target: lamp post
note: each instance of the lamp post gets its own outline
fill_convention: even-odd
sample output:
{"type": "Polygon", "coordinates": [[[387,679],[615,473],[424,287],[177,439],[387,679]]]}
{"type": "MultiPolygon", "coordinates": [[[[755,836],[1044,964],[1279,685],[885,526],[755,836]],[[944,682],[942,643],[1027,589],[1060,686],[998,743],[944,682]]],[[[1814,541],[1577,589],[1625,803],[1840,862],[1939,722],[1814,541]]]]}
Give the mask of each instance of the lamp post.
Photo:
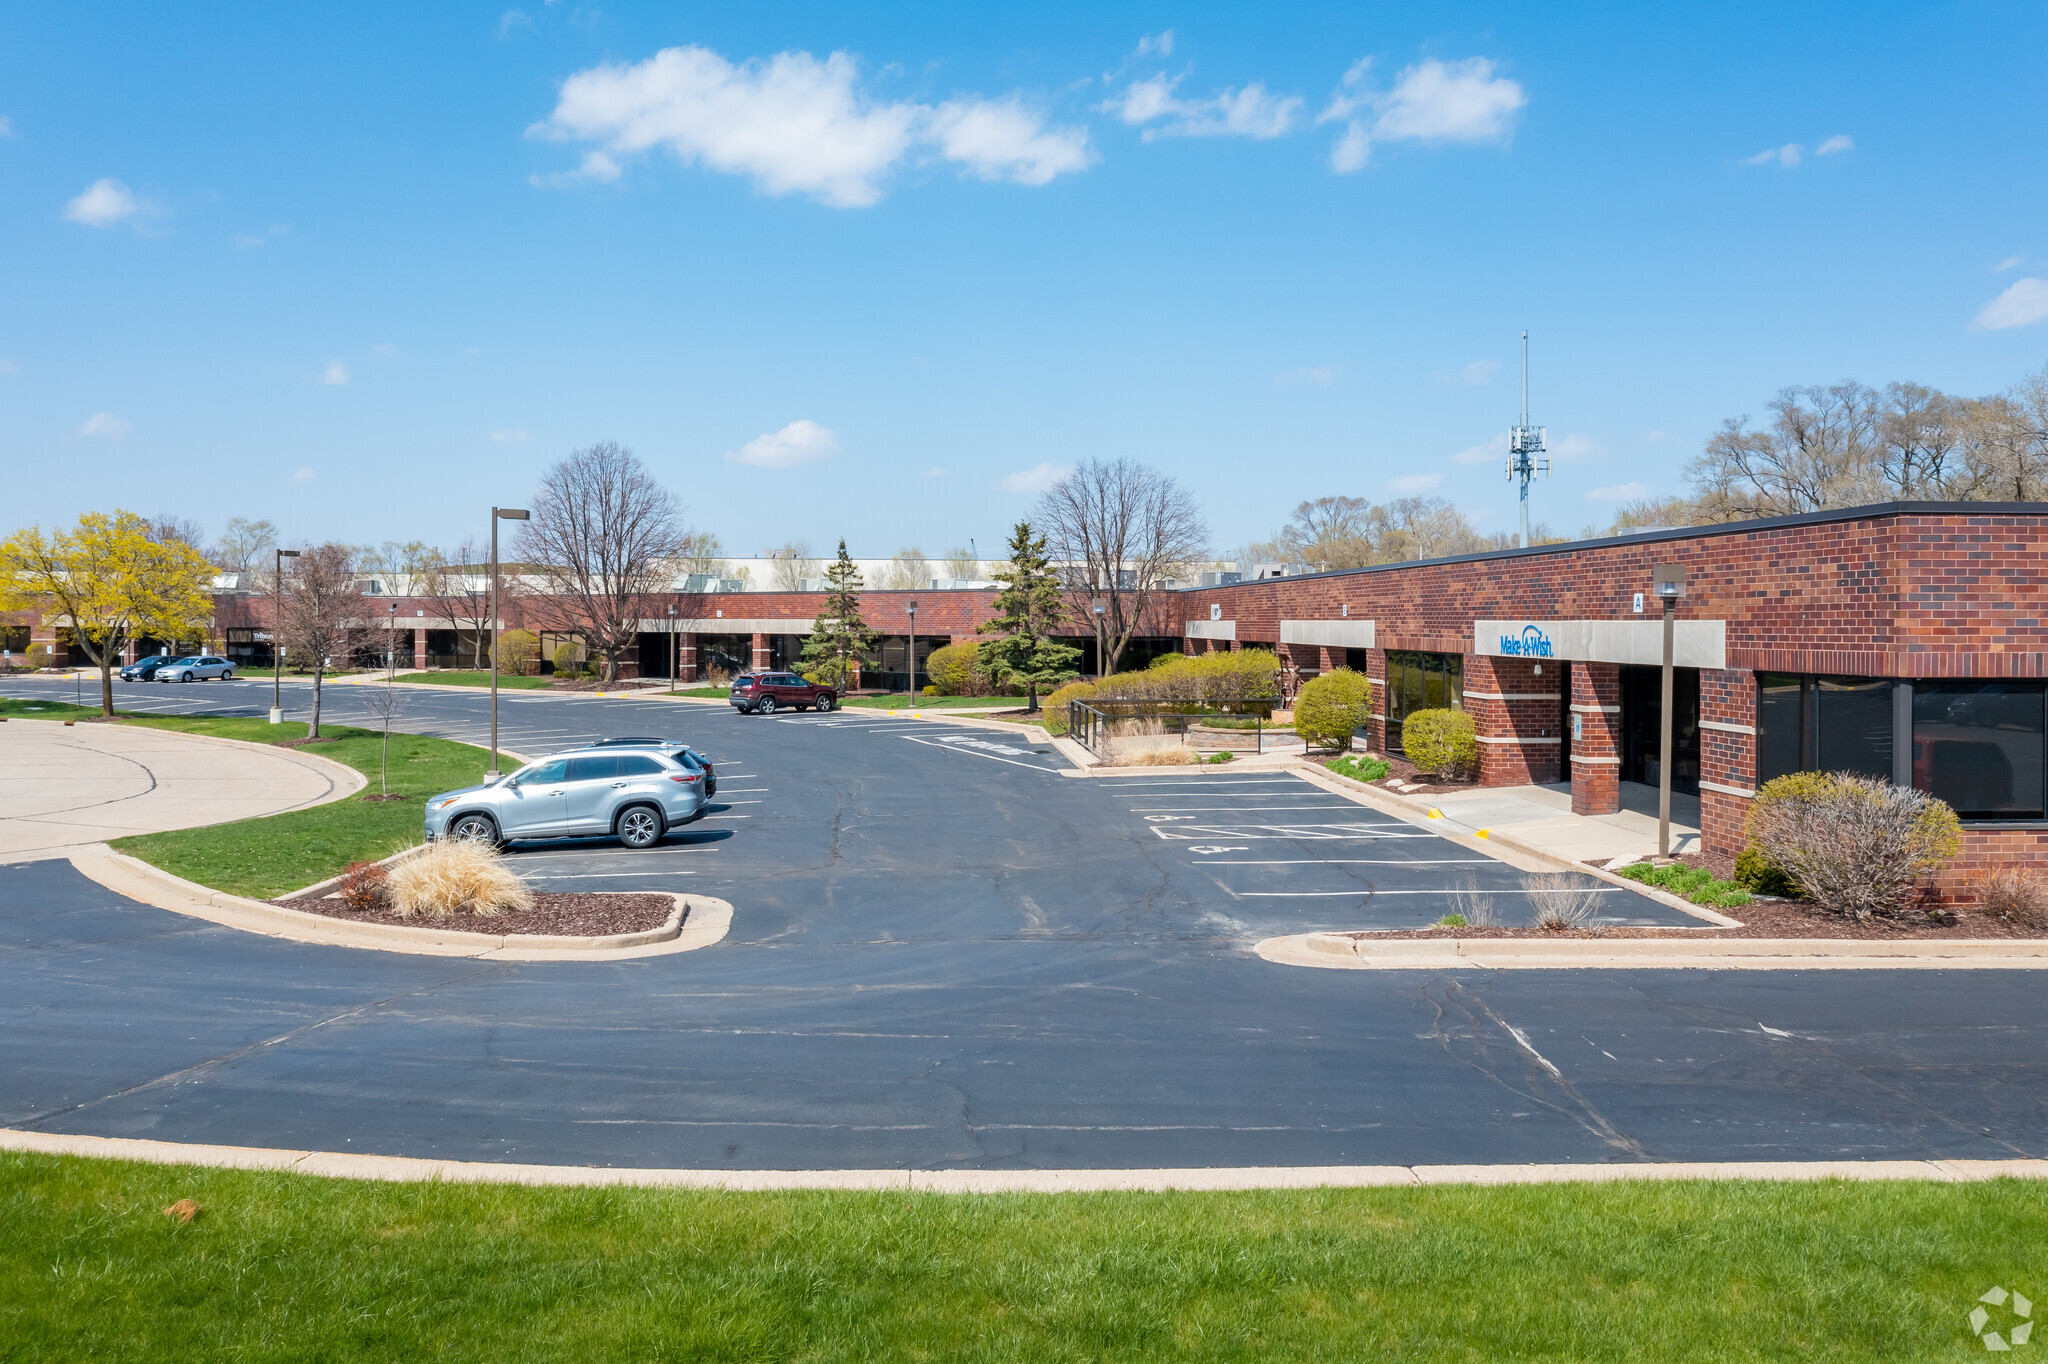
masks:
{"type": "Polygon", "coordinates": [[[487,778],[494,780],[499,776],[498,747],[498,691],[499,667],[498,640],[501,622],[499,617],[500,599],[499,520],[530,520],[529,510],[492,507],[491,514],[491,622],[490,766],[487,778]]]}
{"type": "Polygon", "coordinates": [[[1678,565],[1656,565],[1653,569],[1654,594],[1662,604],[1662,650],[1659,751],[1659,822],[1658,857],[1670,857],[1670,816],[1673,733],[1675,612],[1678,600],[1686,595],[1686,567],[1678,565]]]}
{"type": "Polygon", "coordinates": [[[913,699],[918,693],[915,677],[915,648],[916,632],[915,627],[918,605],[917,599],[913,598],[908,601],[906,609],[909,620],[908,648],[906,661],[908,681],[907,692],[913,699]]]}
{"type": "Polygon", "coordinates": [[[1104,631],[1104,625],[1107,602],[1105,598],[1098,596],[1090,599],[1090,606],[1097,643],[1097,678],[1107,676],[1106,645],[1104,631]]]}
{"type": "Polygon", "coordinates": [[[671,642],[671,654],[669,676],[671,694],[675,694],[677,682],[679,653],[678,637],[676,628],[677,607],[672,603],[667,609],[671,642]]]}
{"type": "Polygon", "coordinates": [[[272,637],[274,697],[269,719],[270,724],[281,724],[281,676],[283,656],[283,639],[281,615],[282,587],[282,557],[300,557],[300,551],[276,549],[273,582],[273,618],[272,637]]]}
{"type": "Polygon", "coordinates": [[[387,644],[387,685],[395,680],[395,625],[398,606],[396,600],[388,603],[387,644]]]}

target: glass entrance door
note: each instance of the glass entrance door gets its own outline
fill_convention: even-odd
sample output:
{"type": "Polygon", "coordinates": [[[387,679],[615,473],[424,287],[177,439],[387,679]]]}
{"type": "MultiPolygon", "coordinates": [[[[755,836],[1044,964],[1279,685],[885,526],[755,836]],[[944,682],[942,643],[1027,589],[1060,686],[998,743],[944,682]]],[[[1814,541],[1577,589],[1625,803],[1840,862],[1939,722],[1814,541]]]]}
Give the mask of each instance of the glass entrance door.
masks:
{"type": "MultiPolygon", "coordinates": [[[[1625,665],[1620,670],[1624,748],[1621,779],[1655,787],[1660,781],[1661,668],[1625,665]]],[[[1674,791],[1697,796],[1700,773],[1699,716],[1699,673],[1697,669],[1673,668],[1674,716],[1671,783],[1674,791]]]]}

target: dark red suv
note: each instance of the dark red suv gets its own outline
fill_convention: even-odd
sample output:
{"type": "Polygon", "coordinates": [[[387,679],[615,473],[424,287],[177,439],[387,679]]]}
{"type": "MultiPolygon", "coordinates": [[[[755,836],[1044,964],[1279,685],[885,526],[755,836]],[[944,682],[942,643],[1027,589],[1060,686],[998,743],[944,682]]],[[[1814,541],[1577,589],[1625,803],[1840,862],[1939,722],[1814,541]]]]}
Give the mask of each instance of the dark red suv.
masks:
{"type": "Polygon", "coordinates": [[[739,675],[732,683],[729,700],[732,706],[743,713],[771,714],[780,709],[815,709],[821,712],[833,711],[838,701],[837,691],[830,687],[811,683],[793,673],[763,672],[739,675]]]}

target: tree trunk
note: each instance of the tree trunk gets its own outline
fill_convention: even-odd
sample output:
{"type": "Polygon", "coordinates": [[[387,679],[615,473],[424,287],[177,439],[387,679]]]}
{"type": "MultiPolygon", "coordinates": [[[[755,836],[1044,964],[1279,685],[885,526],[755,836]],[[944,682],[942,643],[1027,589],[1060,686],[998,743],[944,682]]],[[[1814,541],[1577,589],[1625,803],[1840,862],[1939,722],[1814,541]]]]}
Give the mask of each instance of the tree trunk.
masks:
{"type": "Polygon", "coordinates": [[[101,699],[103,716],[112,717],[114,713],[112,693],[112,663],[103,661],[100,668],[102,680],[102,695],[101,699]]]}
{"type": "Polygon", "coordinates": [[[306,737],[310,739],[319,737],[319,728],[321,712],[323,668],[321,661],[316,661],[314,669],[314,687],[310,721],[306,737]]]}

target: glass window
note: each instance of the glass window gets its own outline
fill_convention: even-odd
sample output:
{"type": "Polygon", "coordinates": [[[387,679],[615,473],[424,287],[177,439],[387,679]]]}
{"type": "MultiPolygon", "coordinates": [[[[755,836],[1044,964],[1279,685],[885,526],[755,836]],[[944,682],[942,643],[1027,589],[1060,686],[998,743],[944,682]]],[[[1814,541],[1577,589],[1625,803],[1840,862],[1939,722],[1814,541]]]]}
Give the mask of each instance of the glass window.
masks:
{"type": "Polygon", "coordinates": [[[1826,772],[1851,772],[1887,781],[1893,779],[1893,745],[1892,683],[1885,680],[1819,678],[1816,703],[1817,736],[1815,757],[1817,769],[1826,772]]]}
{"type": "Polygon", "coordinates": [[[662,775],[666,770],[662,763],[653,756],[644,754],[620,755],[618,762],[618,776],[639,776],[662,775]]]}
{"type": "Polygon", "coordinates": [[[619,757],[615,755],[590,755],[570,758],[567,781],[574,782],[609,779],[619,775],[619,757]]]}
{"type": "Polygon", "coordinates": [[[2044,795],[2044,688],[2041,683],[2009,682],[1916,682],[1913,699],[1913,785],[1949,803],[1962,819],[2040,819],[2048,816],[2048,795],[2044,795]]]}
{"type": "Polygon", "coordinates": [[[1756,730],[1756,779],[1759,784],[1803,769],[1802,720],[1802,678],[1793,675],[1759,674],[1756,730]]]}
{"type": "Polygon", "coordinates": [[[518,775],[518,781],[523,785],[559,784],[565,780],[567,768],[567,760],[558,759],[534,765],[518,775]]]}

